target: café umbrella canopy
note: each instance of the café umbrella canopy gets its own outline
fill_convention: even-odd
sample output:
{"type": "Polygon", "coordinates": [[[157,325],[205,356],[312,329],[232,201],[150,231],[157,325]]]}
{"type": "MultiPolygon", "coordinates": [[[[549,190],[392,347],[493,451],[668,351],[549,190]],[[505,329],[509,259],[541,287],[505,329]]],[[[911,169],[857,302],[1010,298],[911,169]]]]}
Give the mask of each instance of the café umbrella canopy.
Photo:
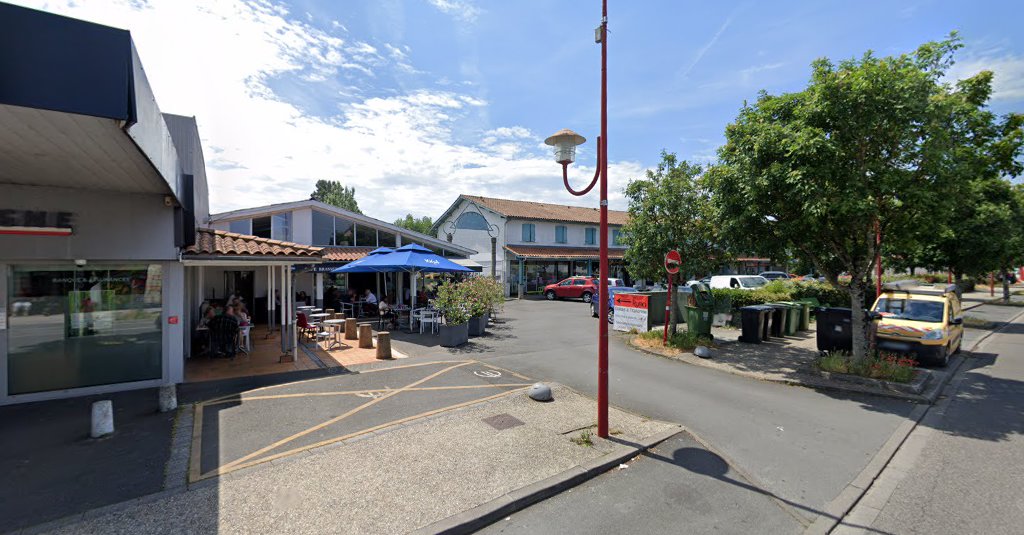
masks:
{"type": "Polygon", "coordinates": [[[344,266],[331,270],[332,273],[362,273],[379,272],[375,270],[360,271],[354,268],[367,260],[378,255],[389,254],[395,252],[395,250],[387,247],[380,247],[370,252],[364,257],[350,262],[344,266]],[[344,268],[349,268],[343,271],[344,268]]]}
{"type": "Polygon", "coordinates": [[[385,254],[371,254],[357,262],[353,262],[334,270],[333,273],[365,273],[408,272],[413,274],[411,291],[412,307],[416,306],[416,274],[421,273],[442,273],[446,272],[469,273],[473,271],[436,254],[424,247],[416,244],[409,244],[401,247],[393,252],[385,254]]]}

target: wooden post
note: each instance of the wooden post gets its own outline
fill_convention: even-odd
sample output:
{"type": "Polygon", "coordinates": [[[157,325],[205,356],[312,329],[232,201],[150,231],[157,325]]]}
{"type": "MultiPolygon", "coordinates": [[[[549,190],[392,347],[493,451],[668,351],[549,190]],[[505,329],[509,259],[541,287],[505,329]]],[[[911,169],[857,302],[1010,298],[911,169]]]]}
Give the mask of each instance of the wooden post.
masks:
{"type": "Polygon", "coordinates": [[[358,325],[358,348],[373,348],[372,327],[370,323],[362,323],[358,325]]]}
{"type": "Polygon", "coordinates": [[[356,318],[345,318],[345,340],[353,340],[357,339],[357,322],[356,318]]]}
{"type": "Polygon", "coordinates": [[[376,359],[392,359],[390,336],[390,332],[386,331],[378,332],[377,338],[376,359]]]}

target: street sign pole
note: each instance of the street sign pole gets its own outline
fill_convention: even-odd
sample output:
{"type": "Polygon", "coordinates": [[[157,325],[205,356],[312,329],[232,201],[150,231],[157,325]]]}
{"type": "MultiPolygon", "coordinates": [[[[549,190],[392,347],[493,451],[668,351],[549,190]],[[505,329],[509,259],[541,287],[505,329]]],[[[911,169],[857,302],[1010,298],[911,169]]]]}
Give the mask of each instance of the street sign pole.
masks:
{"type": "Polygon", "coordinates": [[[672,284],[674,275],[679,272],[679,266],[681,262],[681,257],[678,251],[674,250],[670,250],[665,256],[664,264],[668,275],[667,296],[665,311],[665,320],[663,338],[663,346],[667,345],[667,336],[668,328],[671,316],[671,311],[673,292],[673,288],[672,284]]]}

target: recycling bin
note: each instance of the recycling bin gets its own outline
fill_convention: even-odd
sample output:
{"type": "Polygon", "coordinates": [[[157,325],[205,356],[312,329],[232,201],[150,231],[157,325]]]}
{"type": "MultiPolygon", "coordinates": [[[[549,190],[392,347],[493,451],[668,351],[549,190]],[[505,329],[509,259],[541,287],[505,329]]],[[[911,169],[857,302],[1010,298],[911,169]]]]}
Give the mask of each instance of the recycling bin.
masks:
{"type": "Polygon", "coordinates": [[[715,301],[712,293],[706,284],[700,283],[693,286],[688,301],[686,308],[686,320],[688,331],[701,335],[711,337],[711,330],[715,308],[715,301]]]}
{"type": "Polygon", "coordinates": [[[795,335],[799,329],[802,315],[802,305],[798,303],[790,301],[781,301],[780,303],[789,307],[786,324],[786,335],[795,335]]]}
{"type": "Polygon", "coordinates": [[[742,333],[738,340],[747,343],[758,343],[769,338],[769,332],[768,316],[773,311],[773,307],[762,305],[751,305],[740,308],[742,333]]]}
{"type": "Polygon", "coordinates": [[[817,299],[810,298],[808,299],[798,299],[793,302],[801,305],[802,309],[799,325],[799,330],[804,331],[809,330],[810,316],[812,308],[818,307],[817,299]]]}
{"type": "Polygon", "coordinates": [[[817,320],[816,342],[818,351],[852,351],[852,313],[850,308],[829,307],[816,308],[817,320]]]}
{"type": "Polygon", "coordinates": [[[770,321],[770,336],[781,338],[785,336],[786,330],[786,324],[789,312],[789,307],[778,303],[768,303],[765,305],[772,309],[769,315],[770,321]]]}

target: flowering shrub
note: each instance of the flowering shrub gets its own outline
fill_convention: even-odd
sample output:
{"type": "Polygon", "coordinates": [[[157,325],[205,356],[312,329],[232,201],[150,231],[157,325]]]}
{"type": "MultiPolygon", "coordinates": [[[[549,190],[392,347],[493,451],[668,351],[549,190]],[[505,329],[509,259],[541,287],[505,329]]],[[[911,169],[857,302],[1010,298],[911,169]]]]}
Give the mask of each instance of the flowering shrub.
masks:
{"type": "Polygon", "coordinates": [[[454,282],[450,280],[445,280],[437,289],[437,295],[434,301],[434,306],[445,319],[446,323],[450,325],[459,325],[467,322],[470,316],[467,301],[468,301],[466,288],[463,284],[454,282]]]}
{"type": "Polygon", "coordinates": [[[816,363],[818,367],[824,371],[849,374],[858,376],[904,383],[911,381],[915,377],[917,361],[909,357],[891,353],[880,353],[876,356],[859,361],[853,360],[850,354],[843,352],[834,352],[820,358],[816,363]]]}

